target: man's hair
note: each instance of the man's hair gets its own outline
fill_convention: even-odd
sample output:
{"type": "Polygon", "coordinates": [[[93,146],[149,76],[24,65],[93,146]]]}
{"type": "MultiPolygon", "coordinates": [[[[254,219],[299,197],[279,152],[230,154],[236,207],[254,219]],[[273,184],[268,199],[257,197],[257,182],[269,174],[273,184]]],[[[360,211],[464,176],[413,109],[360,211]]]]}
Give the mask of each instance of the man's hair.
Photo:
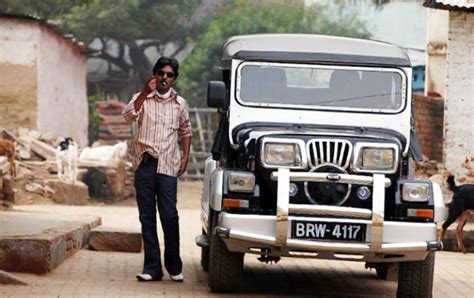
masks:
{"type": "Polygon", "coordinates": [[[174,74],[175,72],[175,78],[178,77],[179,73],[179,65],[178,61],[174,58],[164,57],[160,57],[162,58],[159,58],[153,68],[153,75],[155,75],[159,70],[168,65],[172,67],[174,74]]]}

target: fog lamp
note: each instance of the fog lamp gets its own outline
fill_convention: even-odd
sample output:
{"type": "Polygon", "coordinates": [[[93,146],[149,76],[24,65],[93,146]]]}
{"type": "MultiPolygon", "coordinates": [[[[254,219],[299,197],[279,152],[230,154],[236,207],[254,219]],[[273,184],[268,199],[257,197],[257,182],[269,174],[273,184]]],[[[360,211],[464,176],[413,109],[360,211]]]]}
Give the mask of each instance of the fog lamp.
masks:
{"type": "Polygon", "coordinates": [[[255,185],[255,177],[253,173],[241,172],[230,172],[228,178],[228,190],[234,192],[252,193],[254,191],[255,185]]]}
{"type": "Polygon", "coordinates": [[[402,187],[403,188],[402,193],[402,200],[406,202],[428,202],[429,198],[429,186],[428,184],[420,183],[404,183],[402,187]]]}

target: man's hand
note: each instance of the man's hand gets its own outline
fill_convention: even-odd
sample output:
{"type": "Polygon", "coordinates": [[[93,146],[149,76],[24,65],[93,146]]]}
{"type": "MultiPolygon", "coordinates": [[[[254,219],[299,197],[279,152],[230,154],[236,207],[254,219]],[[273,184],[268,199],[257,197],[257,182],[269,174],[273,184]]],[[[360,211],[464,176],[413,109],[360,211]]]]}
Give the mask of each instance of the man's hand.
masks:
{"type": "Polygon", "coordinates": [[[147,82],[144,87],[143,86],[142,92],[147,93],[144,95],[148,95],[151,92],[156,89],[157,85],[156,78],[152,76],[147,82]]]}
{"type": "Polygon", "coordinates": [[[186,156],[184,156],[181,158],[179,171],[178,173],[178,177],[179,177],[186,171],[188,163],[189,158],[186,156]]]}
{"type": "Polygon", "coordinates": [[[179,167],[178,177],[182,175],[186,170],[188,162],[190,149],[191,141],[191,137],[187,136],[182,138],[182,146],[183,154],[181,158],[180,169],[179,167]]]}
{"type": "Polygon", "coordinates": [[[147,82],[142,89],[137,99],[135,100],[134,105],[135,111],[139,111],[144,101],[151,92],[156,89],[157,85],[157,83],[155,77],[152,76],[147,82]]]}

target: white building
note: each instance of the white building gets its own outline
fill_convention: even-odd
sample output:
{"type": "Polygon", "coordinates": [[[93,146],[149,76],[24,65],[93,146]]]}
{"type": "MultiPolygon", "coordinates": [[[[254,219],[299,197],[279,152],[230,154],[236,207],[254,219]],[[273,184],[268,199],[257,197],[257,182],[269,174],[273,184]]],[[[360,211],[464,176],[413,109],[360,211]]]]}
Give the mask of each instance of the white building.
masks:
{"type": "MultiPolygon", "coordinates": [[[[443,161],[446,169],[452,171],[461,182],[474,183],[474,122],[473,118],[474,112],[474,2],[470,0],[427,0],[424,5],[431,8],[447,10],[449,14],[446,50],[446,69],[444,83],[445,97],[443,161]]],[[[440,26],[436,19],[432,19],[428,26],[440,26]]]]}
{"type": "Polygon", "coordinates": [[[51,132],[58,136],[71,137],[78,142],[81,147],[87,145],[88,125],[88,105],[86,91],[86,57],[81,46],[70,37],[66,37],[53,26],[47,22],[33,17],[20,15],[0,14],[0,72],[1,76],[0,85],[0,126],[9,129],[24,127],[38,130],[42,132],[51,132]]]}

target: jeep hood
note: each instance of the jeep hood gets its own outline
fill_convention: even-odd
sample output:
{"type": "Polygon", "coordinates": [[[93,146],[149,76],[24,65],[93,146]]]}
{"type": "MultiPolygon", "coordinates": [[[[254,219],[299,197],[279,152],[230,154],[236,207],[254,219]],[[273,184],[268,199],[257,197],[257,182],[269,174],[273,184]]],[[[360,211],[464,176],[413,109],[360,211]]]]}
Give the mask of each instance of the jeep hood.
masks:
{"type": "Polygon", "coordinates": [[[238,136],[251,127],[255,131],[281,130],[289,132],[294,131],[328,135],[341,134],[347,134],[351,135],[358,134],[384,134],[396,136],[400,141],[402,151],[404,156],[408,153],[411,135],[411,108],[408,104],[404,110],[397,114],[370,113],[340,112],[339,111],[333,112],[314,110],[301,110],[274,108],[267,108],[242,106],[234,101],[231,104],[229,116],[229,139],[232,146],[239,147],[239,141],[238,136]]]}

